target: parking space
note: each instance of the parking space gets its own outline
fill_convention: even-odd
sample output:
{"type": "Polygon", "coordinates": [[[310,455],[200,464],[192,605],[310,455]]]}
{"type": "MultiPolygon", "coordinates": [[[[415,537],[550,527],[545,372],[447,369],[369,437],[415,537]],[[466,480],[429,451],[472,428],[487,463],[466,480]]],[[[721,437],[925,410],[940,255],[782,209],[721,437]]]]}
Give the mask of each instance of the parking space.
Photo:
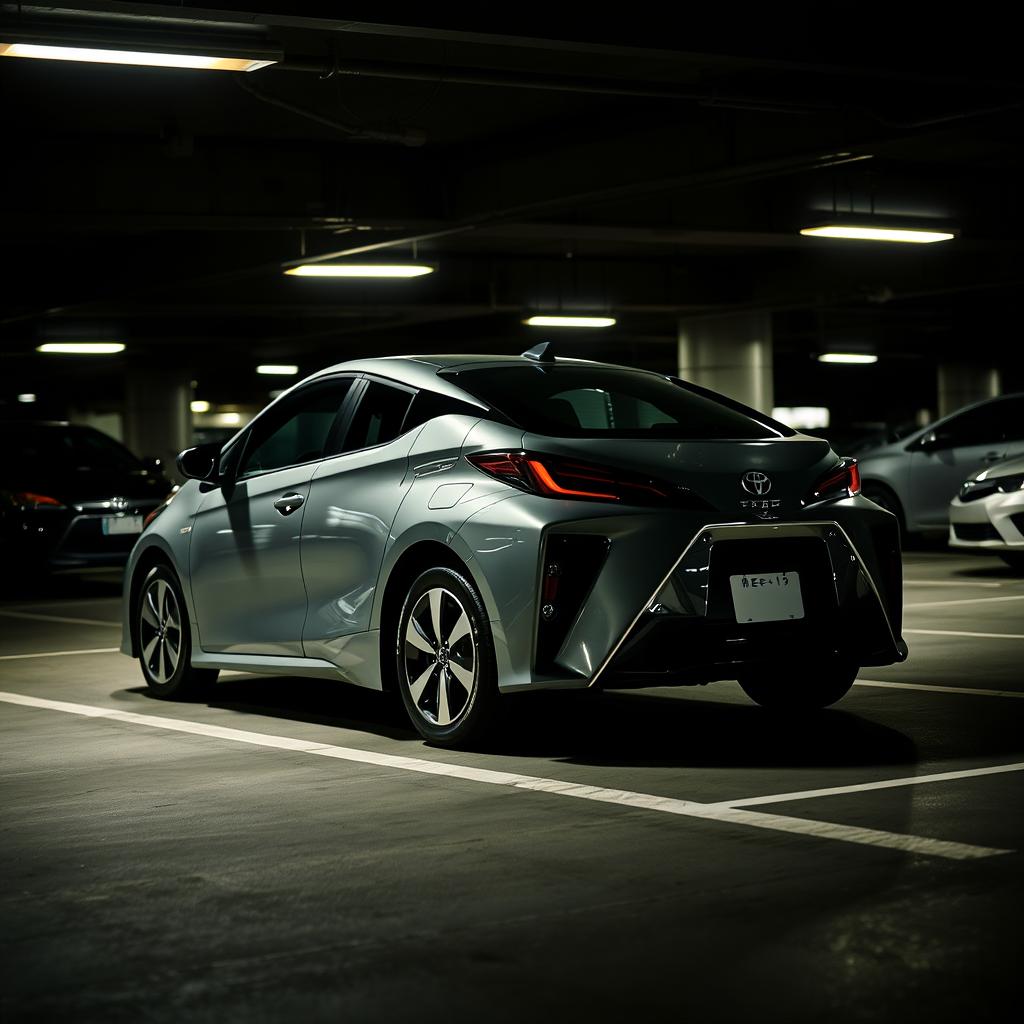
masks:
{"type": "Polygon", "coordinates": [[[925,551],[906,557],[908,663],[861,672],[862,681],[835,710],[793,719],[751,706],[735,684],[588,695],[550,694],[509,699],[504,727],[485,750],[452,752],[425,747],[381,696],[328,682],[226,674],[209,704],[167,704],[146,695],[136,665],[116,653],[118,599],[104,580],[82,581],[50,601],[9,599],[0,607],[2,806],[4,1012],[12,1019],[49,1019],[73,1011],[77,1019],[230,1020],[295,1013],[307,1019],[440,1019],[486,1005],[489,1019],[582,1012],[597,1020],[685,1011],[719,1019],[816,1020],[857,996],[860,1020],[892,1019],[900,1006],[936,1020],[965,1020],[968,996],[983,984],[986,1004],[1008,986],[1024,826],[1017,813],[1024,785],[1024,682],[1016,669],[1024,582],[986,560],[925,551]],[[885,993],[885,1014],[875,1014],[863,993],[885,993]],[[705,982],[729,964],[730,987],[705,982]]]}

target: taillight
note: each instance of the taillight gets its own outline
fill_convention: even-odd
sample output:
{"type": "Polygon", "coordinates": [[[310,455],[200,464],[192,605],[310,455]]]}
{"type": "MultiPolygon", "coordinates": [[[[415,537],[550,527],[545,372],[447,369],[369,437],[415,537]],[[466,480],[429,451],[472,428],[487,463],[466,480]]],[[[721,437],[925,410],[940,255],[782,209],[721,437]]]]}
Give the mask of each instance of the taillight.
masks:
{"type": "Polygon", "coordinates": [[[480,453],[467,456],[468,460],[481,471],[529,493],[558,498],[644,505],[657,504],[686,504],[701,503],[686,489],[637,475],[551,455],[519,451],[515,452],[480,453]]]}
{"type": "Polygon", "coordinates": [[[838,468],[831,471],[819,480],[803,500],[804,505],[850,497],[860,493],[861,485],[859,468],[855,459],[845,457],[838,468]]]}
{"type": "Polygon", "coordinates": [[[32,492],[19,492],[14,494],[14,500],[17,505],[29,508],[45,508],[60,509],[65,507],[62,502],[52,497],[32,492]]]}

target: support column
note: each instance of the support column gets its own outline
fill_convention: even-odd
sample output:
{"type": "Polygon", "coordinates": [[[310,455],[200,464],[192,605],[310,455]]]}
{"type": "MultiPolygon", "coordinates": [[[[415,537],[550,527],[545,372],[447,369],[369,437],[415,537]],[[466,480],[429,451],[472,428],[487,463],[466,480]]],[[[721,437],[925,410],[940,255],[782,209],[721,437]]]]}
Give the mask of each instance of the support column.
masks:
{"type": "Polygon", "coordinates": [[[965,405],[999,395],[1001,390],[1001,382],[999,370],[995,368],[964,363],[942,363],[937,368],[938,415],[942,417],[965,405]]]}
{"type": "Polygon", "coordinates": [[[683,379],[714,390],[770,415],[773,403],[773,361],[771,316],[767,313],[745,313],[680,321],[678,339],[679,375],[683,379]]]}
{"type": "Polygon", "coordinates": [[[160,458],[169,477],[176,478],[175,459],[178,453],[192,443],[191,396],[191,382],[188,376],[161,371],[135,369],[128,372],[126,380],[124,438],[126,444],[137,456],[160,458]]]}

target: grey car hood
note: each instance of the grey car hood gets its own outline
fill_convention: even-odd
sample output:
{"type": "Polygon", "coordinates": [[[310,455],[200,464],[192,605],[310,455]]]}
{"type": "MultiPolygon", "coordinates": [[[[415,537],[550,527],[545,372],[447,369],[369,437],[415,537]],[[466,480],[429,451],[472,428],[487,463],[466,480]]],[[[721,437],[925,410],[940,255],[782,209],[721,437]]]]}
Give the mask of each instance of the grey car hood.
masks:
{"type": "Polygon", "coordinates": [[[1024,473],[1024,456],[1020,456],[1001,461],[993,465],[989,465],[966,478],[971,481],[980,481],[992,478],[996,478],[1024,473]]]}

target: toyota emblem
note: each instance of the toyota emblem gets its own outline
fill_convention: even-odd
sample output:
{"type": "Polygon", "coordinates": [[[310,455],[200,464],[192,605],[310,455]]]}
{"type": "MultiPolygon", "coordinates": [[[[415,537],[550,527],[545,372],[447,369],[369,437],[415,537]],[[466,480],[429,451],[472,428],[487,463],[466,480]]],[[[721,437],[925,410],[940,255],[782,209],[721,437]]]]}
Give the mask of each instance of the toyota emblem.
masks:
{"type": "Polygon", "coordinates": [[[744,490],[751,494],[762,496],[770,492],[772,485],[771,479],[765,473],[758,471],[748,471],[741,478],[741,485],[744,490]]]}

